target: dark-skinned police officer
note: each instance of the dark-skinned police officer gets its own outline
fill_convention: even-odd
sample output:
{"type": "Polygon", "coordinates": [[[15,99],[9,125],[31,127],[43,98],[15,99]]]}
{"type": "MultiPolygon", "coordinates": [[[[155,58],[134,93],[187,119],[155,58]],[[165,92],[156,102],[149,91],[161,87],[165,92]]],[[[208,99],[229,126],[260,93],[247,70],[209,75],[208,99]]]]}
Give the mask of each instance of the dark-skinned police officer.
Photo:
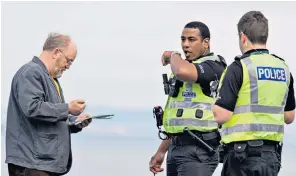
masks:
{"type": "Polygon", "coordinates": [[[203,141],[214,149],[218,147],[220,139],[218,131],[218,125],[215,121],[212,111],[212,106],[215,100],[212,96],[216,91],[211,91],[210,84],[218,84],[221,75],[226,67],[225,61],[223,57],[214,54],[210,52],[210,32],[207,26],[201,22],[190,22],[184,27],[181,38],[182,48],[187,60],[183,60],[178,52],[174,51],[166,51],[163,53],[162,60],[163,65],[170,65],[172,73],[169,80],[170,88],[167,101],[163,115],[163,126],[169,138],[163,141],[160,145],[156,153],[152,158],[150,162],[150,171],[155,174],[159,172],[163,171],[162,164],[166,153],[168,150],[167,159],[167,176],[209,176],[213,174],[218,164],[218,157],[215,152],[211,152],[199,141],[189,134],[183,129],[189,129],[193,134],[197,136],[203,141]]]}
{"type": "Polygon", "coordinates": [[[224,155],[222,176],[248,176],[252,175],[261,176],[276,176],[280,170],[281,150],[281,144],[284,134],[284,123],[289,124],[293,122],[295,114],[295,100],[293,86],[293,78],[287,65],[284,60],[275,55],[271,54],[266,48],[266,44],[268,36],[268,21],[262,13],[258,11],[250,11],[241,17],[237,26],[238,27],[239,41],[240,49],[243,55],[235,58],[235,60],[224,72],[219,83],[217,99],[213,108],[216,121],[222,126],[220,130],[221,142],[224,146],[221,151],[221,156],[224,155]]]}

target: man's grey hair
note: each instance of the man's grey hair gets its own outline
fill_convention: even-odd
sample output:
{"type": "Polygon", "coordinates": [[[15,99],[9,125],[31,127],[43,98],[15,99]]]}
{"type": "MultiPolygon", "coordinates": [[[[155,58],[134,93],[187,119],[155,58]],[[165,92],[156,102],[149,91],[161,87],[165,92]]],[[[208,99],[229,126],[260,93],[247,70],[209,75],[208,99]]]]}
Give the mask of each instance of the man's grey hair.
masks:
{"type": "Polygon", "coordinates": [[[66,48],[71,40],[70,36],[68,35],[57,33],[52,32],[52,33],[49,34],[43,46],[43,51],[51,51],[57,48],[66,48]]]}

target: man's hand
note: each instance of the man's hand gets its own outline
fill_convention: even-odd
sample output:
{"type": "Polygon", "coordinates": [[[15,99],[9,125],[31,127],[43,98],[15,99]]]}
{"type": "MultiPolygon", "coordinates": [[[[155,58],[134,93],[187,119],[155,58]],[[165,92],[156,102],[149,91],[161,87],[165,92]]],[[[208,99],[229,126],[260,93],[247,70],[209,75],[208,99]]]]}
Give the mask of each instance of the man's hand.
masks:
{"type": "Polygon", "coordinates": [[[89,125],[90,122],[91,124],[92,119],[91,118],[89,119],[86,118],[92,117],[90,116],[92,115],[86,114],[81,114],[77,117],[76,121],[83,120],[85,121],[81,122],[83,123],[78,124],[77,127],[79,128],[83,128],[89,125]],[[87,120],[84,120],[85,119],[86,119],[88,119],[87,120]]]}
{"type": "Polygon", "coordinates": [[[80,99],[76,100],[74,100],[69,103],[68,105],[69,109],[69,113],[73,115],[78,115],[83,112],[84,109],[86,105],[84,100],[80,99]]]}
{"type": "Polygon", "coordinates": [[[169,64],[170,64],[171,53],[172,55],[173,51],[165,51],[162,56],[161,59],[163,67],[164,66],[168,65],[169,64]]]}
{"type": "Polygon", "coordinates": [[[149,167],[151,172],[155,174],[159,173],[157,172],[161,172],[165,169],[161,168],[162,162],[163,164],[165,154],[160,152],[157,152],[151,159],[149,163],[149,167]]]}

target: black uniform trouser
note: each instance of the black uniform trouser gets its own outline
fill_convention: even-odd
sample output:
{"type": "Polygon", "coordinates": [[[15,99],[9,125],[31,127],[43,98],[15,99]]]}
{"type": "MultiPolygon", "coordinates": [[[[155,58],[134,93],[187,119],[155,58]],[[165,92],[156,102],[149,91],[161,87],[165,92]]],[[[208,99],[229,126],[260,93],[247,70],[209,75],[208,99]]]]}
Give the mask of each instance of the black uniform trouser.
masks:
{"type": "Polygon", "coordinates": [[[245,143],[235,145],[233,144],[226,147],[226,151],[225,156],[223,162],[223,167],[222,171],[221,176],[277,176],[279,172],[280,168],[280,154],[277,150],[278,146],[277,144],[265,144],[261,147],[252,147],[245,143]]]}
{"type": "Polygon", "coordinates": [[[42,171],[34,169],[27,168],[20,166],[19,166],[12,164],[11,165],[9,162],[8,167],[9,176],[59,176],[59,174],[49,172],[45,171],[42,171]]]}
{"type": "MultiPolygon", "coordinates": [[[[218,165],[218,153],[211,153],[195,139],[185,135],[183,136],[173,137],[169,146],[167,157],[167,176],[211,176],[214,172],[218,165]]],[[[214,148],[214,149],[218,147],[219,143],[219,138],[216,138],[209,141],[204,141],[208,144],[214,148]]]]}

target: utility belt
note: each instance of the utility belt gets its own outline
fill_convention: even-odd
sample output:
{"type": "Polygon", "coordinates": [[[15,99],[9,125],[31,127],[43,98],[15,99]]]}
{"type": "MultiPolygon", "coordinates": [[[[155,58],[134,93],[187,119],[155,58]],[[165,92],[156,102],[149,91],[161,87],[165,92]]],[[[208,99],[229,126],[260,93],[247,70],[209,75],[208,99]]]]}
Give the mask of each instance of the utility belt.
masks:
{"type": "Polygon", "coordinates": [[[269,141],[265,140],[255,140],[253,141],[249,141],[232,143],[225,145],[226,152],[227,151],[244,152],[244,151],[248,153],[246,154],[249,156],[261,156],[261,151],[271,151],[276,152],[278,144],[278,142],[269,141]]]}
{"type": "Polygon", "coordinates": [[[221,145],[219,150],[220,158],[220,163],[223,163],[224,158],[225,154],[229,153],[230,152],[235,152],[235,157],[242,161],[243,160],[248,157],[261,157],[263,151],[267,151],[276,152],[278,157],[279,161],[281,161],[281,157],[282,145],[279,144],[279,142],[266,140],[250,140],[252,141],[247,141],[235,142],[223,145],[221,145]]]}
{"type": "MultiPolygon", "coordinates": [[[[170,135],[170,137],[172,140],[172,144],[175,145],[179,146],[190,145],[197,145],[201,147],[204,147],[204,145],[190,135],[186,133],[180,133],[178,134],[174,134],[170,135]]],[[[198,137],[203,141],[209,145],[213,148],[217,148],[219,144],[220,138],[219,132],[217,131],[210,132],[206,132],[192,131],[192,133],[198,137]]]]}

